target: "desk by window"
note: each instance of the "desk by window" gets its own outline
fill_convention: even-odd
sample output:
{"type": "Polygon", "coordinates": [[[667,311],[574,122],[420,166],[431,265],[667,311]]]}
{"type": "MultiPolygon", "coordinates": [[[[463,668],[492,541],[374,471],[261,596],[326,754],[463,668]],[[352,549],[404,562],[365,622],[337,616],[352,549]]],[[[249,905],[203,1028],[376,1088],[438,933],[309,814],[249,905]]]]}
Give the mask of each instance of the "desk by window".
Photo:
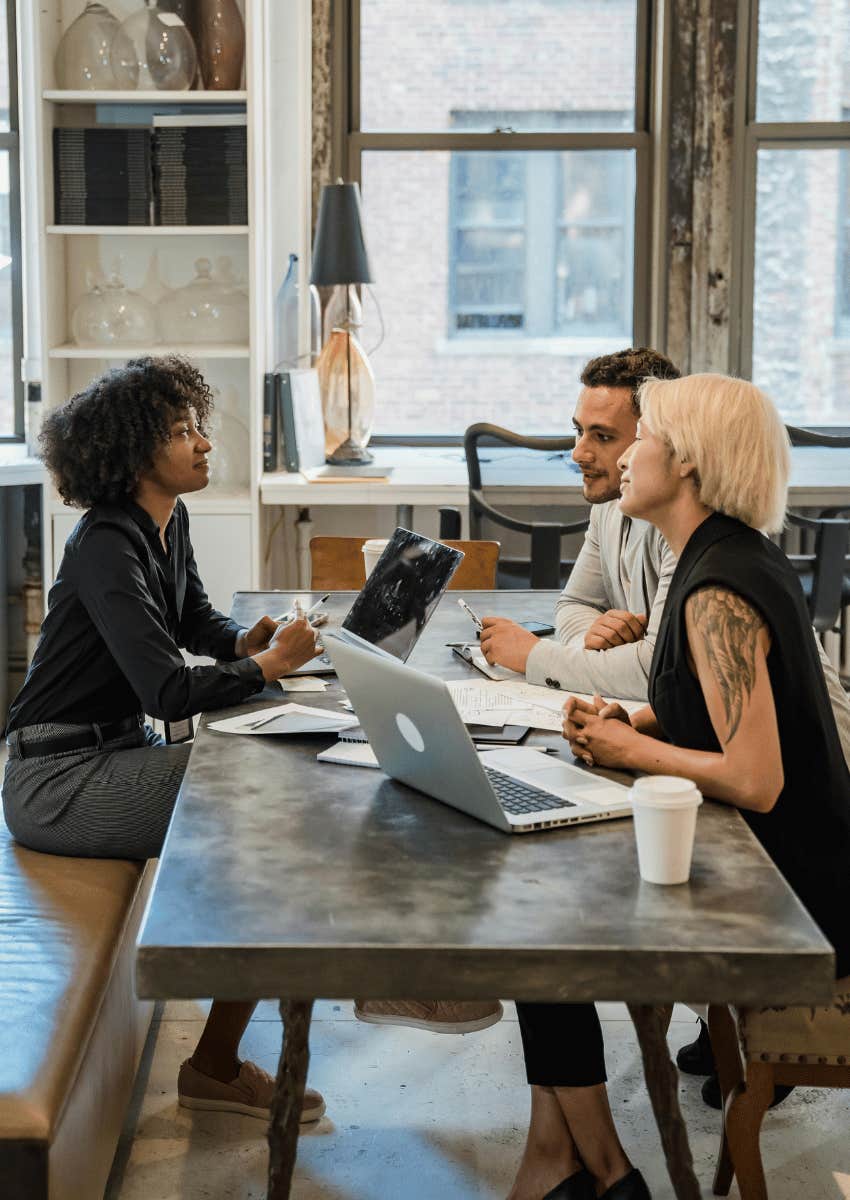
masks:
{"type": "MultiPolygon", "coordinates": [[[[298,1089],[306,1078],[306,1041],[313,997],[480,999],[497,995],[528,1000],[627,1001],[638,1031],[654,1106],[677,1198],[699,1198],[661,1019],[652,1007],[680,1000],[750,1003],[826,1004],[832,997],[834,958],[830,947],[735,810],[707,802],[699,813],[692,880],[682,887],[659,888],[639,880],[632,825],[629,819],[511,838],[375,772],[316,763],[316,754],[334,739],[234,738],[208,731],[205,722],[196,740],[162,857],[138,952],[138,990],[141,997],[246,999],[279,996],[288,1034],[284,1088],[273,1109],[270,1198],[288,1197],[297,1140],[298,1089]]],[[[411,664],[450,679],[470,671],[443,643],[468,635],[468,621],[450,598],[444,599],[411,657],[411,664]]],[[[551,592],[483,593],[483,611],[547,620],[556,596],[551,592]]],[[[238,593],[232,615],[245,625],[287,603],[280,594],[238,593]]],[[[338,688],[333,687],[310,703],[338,711],[338,688]]],[[[347,611],[351,595],[331,598],[332,624],[347,611]]],[[[534,738],[558,743],[557,735],[535,733],[534,738]]]]}

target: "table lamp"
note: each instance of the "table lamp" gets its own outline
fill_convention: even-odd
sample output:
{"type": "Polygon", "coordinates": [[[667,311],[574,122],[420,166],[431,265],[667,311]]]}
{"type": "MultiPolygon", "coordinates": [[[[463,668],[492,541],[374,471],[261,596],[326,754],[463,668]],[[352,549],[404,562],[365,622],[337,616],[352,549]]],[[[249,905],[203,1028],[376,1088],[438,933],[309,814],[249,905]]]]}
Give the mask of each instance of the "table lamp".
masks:
{"type": "Polygon", "coordinates": [[[338,465],[370,463],[374,458],[366,448],[371,434],[375,402],[374,377],[366,354],[353,332],[350,286],[372,283],[372,276],[363,231],[358,183],[339,182],[323,186],[312,256],[311,283],[320,286],[344,287],[344,317],[333,328],[317,363],[321,390],[326,434],[327,462],[338,465]]]}

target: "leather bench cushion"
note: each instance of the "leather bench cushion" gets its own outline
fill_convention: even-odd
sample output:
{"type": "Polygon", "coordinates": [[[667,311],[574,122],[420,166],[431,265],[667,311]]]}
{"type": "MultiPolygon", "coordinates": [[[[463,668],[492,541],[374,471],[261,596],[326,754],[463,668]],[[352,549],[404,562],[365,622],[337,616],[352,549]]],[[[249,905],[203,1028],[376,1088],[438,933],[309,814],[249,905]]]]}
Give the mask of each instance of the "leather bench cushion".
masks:
{"type": "Polygon", "coordinates": [[[119,860],[65,858],[33,852],[16,845],[0,819],[0,1138],[51,1140],[86,1049],[101,1006],[145,864],[119,860]]]}
{"type": "Polygon", "coordinates": [[[739,1036],[745,1057],[748,1061],[812,1063],[817,1064],[850,1065],[850,975],[836,981],[834,1003],[828,1007],[792,1007],[744,1008],[736,1012],[739,1036]]]}

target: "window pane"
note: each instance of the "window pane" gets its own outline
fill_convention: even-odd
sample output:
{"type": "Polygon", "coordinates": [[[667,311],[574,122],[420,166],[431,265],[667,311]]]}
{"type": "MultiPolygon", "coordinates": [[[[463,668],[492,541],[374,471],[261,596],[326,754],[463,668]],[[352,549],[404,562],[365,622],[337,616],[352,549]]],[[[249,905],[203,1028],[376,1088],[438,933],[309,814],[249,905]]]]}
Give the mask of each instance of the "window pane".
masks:
{"type": "MultiPolygon", "coordinates": [[[[386,338],[371,359],[377,387],[376,433],[456,435],[475,420],[490,420],[529,432],[568,432],[581,369],[588,357],[632,344],[631,260],[613,247],[632,243],[634,192],[631,165],[621,175],[623,225],[577,227],[585,241],[565,258],[570,285],[559,283],[559,228],[561,179],[568,176],[579,184],[582,174],[561,169],[564,155],[552,152],[502,156],[520,158],[526,186],[520,229],[490,220],[500,204],[453,195],[461,181],[516,178],[515,170],[461,169],[466,153],[365,151],[362,158],[363,205],[377,298],[382,310],[386,338]],[[578,259],[592,258],[596,265],[593,296],[586,272],[579,292],[578,259]],[[474,215],[479,223],[465,229],[457,219],[460,211],[474,215]]],[[[362,341],[368,353],[380,333],[373,306],[367,297],[362,341]]]]}
{"type": "Polygon", "coordinates": [[[850,104],[850,0],[830,0],[827,4],[813,3],[809,0],[759,0],[757,90],[757,119],[762,122],[805,121],[836,121],[845,119],[844,114],[850,104]]]}
{"type": "Polygon", "coordinates": [[[798,424],[845,424],[850,422],[850,302],[848,295],[848,221],[850,214],[847,150],[772,150],[760,150],[758,158],[753,350],[753,379],[773,397],[787,421],[798,424]]]}
{"type": "Polygon", "coordinates": [[[369,131],[443,131],[458,128],[492,131],[497,125],[523,131],[608,129],[627,130],[634,127],[635,61],[637,0],[501,0],[497,6],[476,0],[431,0],[426,4],[401,3],[397,0],[361,0],[361,129],[369,131]]]}
{"type": "Polygon", "coordinates": [[[15,432],[15,402],[13,332],[12,326],[13,314],[12,272],[11,267],[13,251],[11,243],[9,219],[10,204],[9,189],[9,151],[0,151],[0,436],[13,436],[15,432]]]}

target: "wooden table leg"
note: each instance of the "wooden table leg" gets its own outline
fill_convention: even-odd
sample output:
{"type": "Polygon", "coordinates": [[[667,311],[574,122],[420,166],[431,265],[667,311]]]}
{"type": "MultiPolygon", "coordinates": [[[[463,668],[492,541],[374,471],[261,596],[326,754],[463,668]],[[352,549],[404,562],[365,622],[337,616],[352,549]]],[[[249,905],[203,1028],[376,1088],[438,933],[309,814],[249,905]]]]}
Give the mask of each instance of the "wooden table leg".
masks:
{"type": "Polygon", "coordinates": [[[272,1200],[288,1200],[296,1158],[300,1116],[304,1097],[309,1060],[309,1034],[313,1000],[281,1000],[279,1006],[283,1027],[283,1045],[277,1073],[275,1094],[272,1104],[268,1138],[270,1154],[267,1199],[272,1200]]]}
{"type": "Polygon", "coordinates": [[[686,1128],[678,1102],[678,1074],[670,1059],[666,1039],[668,1019],[664,1011],[653,1006],[628,1004],[628,1008],[637,1033],[642,1055],[645,1078],[666,1159],[668,1171],[677,1200],[700,1200],[701,1192],[695,1176],[686,1128]]]}

